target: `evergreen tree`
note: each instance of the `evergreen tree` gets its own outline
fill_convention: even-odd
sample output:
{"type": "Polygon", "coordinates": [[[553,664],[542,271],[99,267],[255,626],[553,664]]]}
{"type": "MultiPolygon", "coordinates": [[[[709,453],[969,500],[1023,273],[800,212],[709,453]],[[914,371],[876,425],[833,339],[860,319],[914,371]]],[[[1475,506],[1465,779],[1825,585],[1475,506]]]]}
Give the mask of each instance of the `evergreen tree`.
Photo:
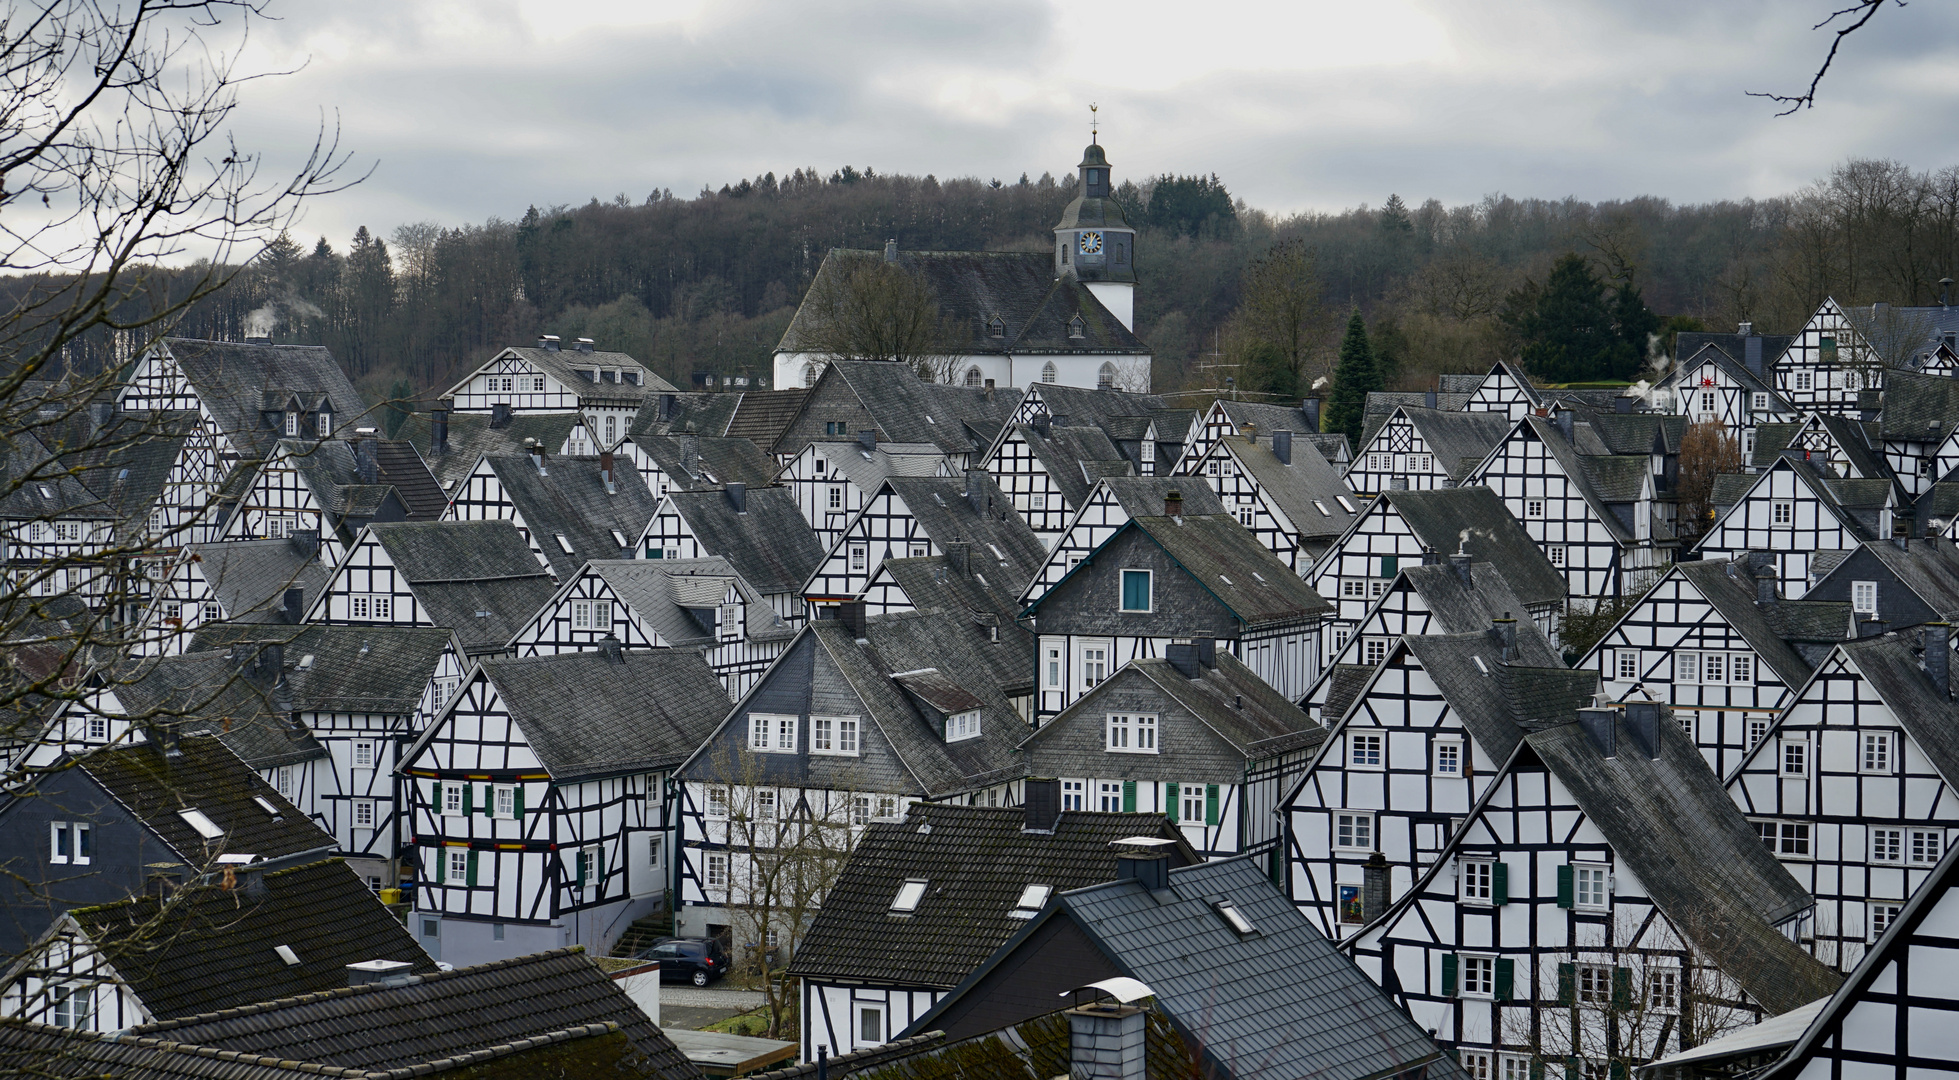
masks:
{"type": "Polygon", "coordinates": [[[1357,308],[1352,313],[1340,348],[1330,397],[1323,426],[1327,432],[1345,433],[1353,446],[1358,447],[1363,423],[1367,393],[1381,389],[1379,374],[1375,367],[1363,319],[1357,308]]]}
{"type": "Polygon", "coordinates": [[[1398,194],[1391,194],[1387,202],[1383,207],[1378,218],[1378,227],[1383,234],[1412,234],[1414,226],[1405,203],[1398,194]]]}
{"type": "Polygon", "coordinates": [[[388,389],[383,424],[386,436],[390,439],[396,438],[408,415],[416,410],[414,387],[405,377],[394,382],[388,389]]]}
{"type": "Polygon", "coordinates": [[[1299,379],[1282,349],[1270,342],[1256,341],[1246,347],[1241,355],[1241,390],[1286,399],[1297,397],[1299,379]]]}
{"type": "Polygon", "coordinates": [[[1649,339],[1662,332],[1664,321],[1645,305],[1641,291],[1629,278],[1616,289],[1612,305],[1615,331],[1624,347],[1615,353],[1611,377],[1630,380],[1641,376],[1649,351],[1649,339]]]}
{"type": "MultiPolygon", "coordinates": [[[[1560,383],[1608,377],[1623,342],[1617,334],[1604,283],[1581,255],[1569,253],[1559,259],[1533,304],[1513,293],[1513,303],[1507,303],[1503,317],[1522,341],[1521,359],[1528,372],[1546,381],[1560,383]]],[[[1537,287],[1528,281],[1520,293],[1532,292],[1537,287]]]]}

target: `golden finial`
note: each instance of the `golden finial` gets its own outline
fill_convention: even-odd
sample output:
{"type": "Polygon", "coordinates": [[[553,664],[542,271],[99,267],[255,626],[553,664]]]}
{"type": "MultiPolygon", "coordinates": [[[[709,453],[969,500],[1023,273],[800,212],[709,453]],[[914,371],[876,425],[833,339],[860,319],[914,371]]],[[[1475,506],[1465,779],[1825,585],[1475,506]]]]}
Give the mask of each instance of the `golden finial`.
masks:
{"type": "Polygon", "coordinates": [[[1091,103],[1090,107],[1091,113],[1091,144],[1096,143],[1098,139],[1099,124],[1098,107],[1097,103],[1091,103]]]}

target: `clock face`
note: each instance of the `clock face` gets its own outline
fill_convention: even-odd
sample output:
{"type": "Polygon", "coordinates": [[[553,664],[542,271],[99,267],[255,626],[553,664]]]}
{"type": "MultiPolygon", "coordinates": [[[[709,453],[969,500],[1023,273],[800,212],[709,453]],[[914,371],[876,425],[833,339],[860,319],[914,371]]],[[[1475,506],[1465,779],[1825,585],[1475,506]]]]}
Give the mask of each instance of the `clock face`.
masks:
{"type": "Polygon", "coordinates": [[[1097,231],[1083,231],[1079,236],[1079,251],[1084,254],[1096,254],[1102,252],[1103,238],[1101,233],[1097,231]]]}

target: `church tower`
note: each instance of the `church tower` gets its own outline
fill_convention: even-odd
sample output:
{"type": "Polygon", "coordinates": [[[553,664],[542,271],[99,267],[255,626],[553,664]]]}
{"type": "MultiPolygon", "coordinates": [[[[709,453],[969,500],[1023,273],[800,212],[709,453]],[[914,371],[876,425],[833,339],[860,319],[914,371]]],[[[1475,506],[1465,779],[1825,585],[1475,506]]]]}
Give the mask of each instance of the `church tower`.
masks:
{"type": "Polygon", "coordinates": [[[1093,136],[1078,167],[1079,195],[1067,206],[1056,228],[1055,271],[1057,277],[1072,276],[1083,283],[1109,311],[1133,332],[1135,275],[1133,257],[1135,233],[1112,194],[1111,170],[1106,155],[1093,136]]]}

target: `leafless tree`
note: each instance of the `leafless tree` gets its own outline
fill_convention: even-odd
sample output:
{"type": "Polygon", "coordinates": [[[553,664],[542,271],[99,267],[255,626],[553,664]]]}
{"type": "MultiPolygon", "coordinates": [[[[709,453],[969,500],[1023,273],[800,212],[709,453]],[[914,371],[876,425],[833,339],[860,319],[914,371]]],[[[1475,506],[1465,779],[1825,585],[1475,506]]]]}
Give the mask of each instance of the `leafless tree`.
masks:
{"type": "Polygon", "coordinates": [[[1683,434],[1679,454],[1677,531],[1685,542],[1701,536],[1712,523],[1716,509],[1712,500],[1716,480],[1721,474],[1741,472],[1743,464],[1738,442],[1717,419],[1692,423],[1683,434]]]}
{"type": "Polygon", "coordinates": [[[812,285],[795,332],[795,346],[801,351],[828,359],[894,361],[909,364],[931,381],[952,381],[959,338],[921,274],[874,256],[837,253],[812,285]]]}
{"type": "MultiPolygon", "coordinates": [[[[1845,22],[1834,30],[1829,49],[1821,65],[1815,73],[1806,91],[1798,95],[1785,95],[1766,92],[1747,92],[1748,96],[1762,97],[1787,107],[1775,115],[1785,116],[1804,108],[1813,108],[1817,89],[1833,63],[1845,39],[1865,26],[1886,5],[1886,0],[1858,0],[1854,4],[1834,11],[1812,27],[1812,31],[1833,25],[1840,17],[1845,22]]],[[[1905,0],[1889,0],[1901,8],[1906,6],[1905,0]]]]}
{"type": "Polygon", "coordinates": [[[1261,345],[1276,349],[1281,361],[1297,382],[1305,383],[1317,360],[1324,367],[1334,320],[1323,298],[1322,284],[1314,255],[1301,239],[1282,240],[1252,261],[1243,274],[1241,286],[1242,300],[1233,318],[1233,334],[1240,347],[1234,351],[1244,353],[1244,346],[1261,345]]]}

